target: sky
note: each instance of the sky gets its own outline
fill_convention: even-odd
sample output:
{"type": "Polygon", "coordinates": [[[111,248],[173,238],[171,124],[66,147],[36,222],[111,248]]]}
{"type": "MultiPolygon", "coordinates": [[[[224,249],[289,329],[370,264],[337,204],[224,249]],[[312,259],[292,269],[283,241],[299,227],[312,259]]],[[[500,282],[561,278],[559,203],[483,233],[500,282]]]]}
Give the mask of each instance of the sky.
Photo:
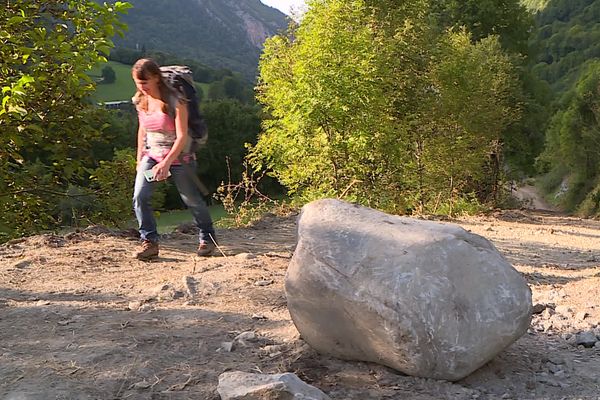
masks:
{"type": "Polygon", "coordinates": [[[304,0],[261,0],[261,2],[267,5],[278,9],[284,13],[289,15],[291,7],[294,7],[294,9],[297,9],[304,4],[304,0]]]}

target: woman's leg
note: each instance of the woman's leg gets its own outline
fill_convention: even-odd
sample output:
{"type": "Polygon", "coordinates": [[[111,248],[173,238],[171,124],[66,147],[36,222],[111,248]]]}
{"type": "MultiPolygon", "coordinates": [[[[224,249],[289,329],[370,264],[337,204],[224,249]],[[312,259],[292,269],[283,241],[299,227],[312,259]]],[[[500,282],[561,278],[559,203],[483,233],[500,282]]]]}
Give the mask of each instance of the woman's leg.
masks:
{"type": "Polygon", "coordinates": [[[193,160],[185,167],[182,165],[172,165],[170,170],[174,181],[183,201],[190,210],[194,218],[196,224],[199,229],[199,243],[207,242],[212,244],[215,239],[215,234],[211,217],[207,206],[199,189],[193,180],[191,174],[196,172],[196,164],[193,160]]]}
{"type": "Polygon", "coordinates": [[[140,236],[142,240],[155,243],[159,241],[159,237],[153,212],[150,204],[155,182],[148,182],[143,174],[144,171],[152,168],[157,163],[149,157],[144,157],[137,171],[135,182],[133,200],[133,206],[138,223],[140,236]]]}

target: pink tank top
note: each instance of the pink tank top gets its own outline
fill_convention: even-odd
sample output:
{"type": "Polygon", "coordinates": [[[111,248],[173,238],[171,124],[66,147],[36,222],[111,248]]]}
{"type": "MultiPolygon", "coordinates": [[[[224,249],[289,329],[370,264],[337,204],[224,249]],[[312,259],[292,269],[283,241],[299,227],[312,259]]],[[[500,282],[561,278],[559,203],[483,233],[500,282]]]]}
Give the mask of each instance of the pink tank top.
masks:
{"type": "MultiPolygon", "coordinates": [[[[176,139],[176,134],[175,119],[161,111],[158,111],[149,113],[142,110],[138,110],[138,116],[139,124],[146,130],[146,148],[145,155],[146,155],[158,162],[162,161],[169,153],[176,139]]],[[[182,153],[184,161],[188,162],[192,159],[194,155],[189,153],[182,153]]],[[[172,164],[180,164],[179,160],[175,159],[172,164]]]]}

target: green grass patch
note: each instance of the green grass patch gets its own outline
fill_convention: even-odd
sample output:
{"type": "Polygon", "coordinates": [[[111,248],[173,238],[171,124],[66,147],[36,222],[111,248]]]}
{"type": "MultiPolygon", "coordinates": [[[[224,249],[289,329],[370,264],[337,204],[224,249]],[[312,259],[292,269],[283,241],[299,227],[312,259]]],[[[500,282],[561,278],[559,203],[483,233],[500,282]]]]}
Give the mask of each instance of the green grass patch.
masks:
{"type": "MultiPolygon", "coordinates": [[[[131,68],[132,66],[112,61],[97,66],[88,73],[95,80],[100,80],[102,68],[108,65],[114,70],[116,79],[114,83],[109,84],[97,83],[95,93],[92,97],[94,102],[125,101],[130,100],[137,90],[131,76],[131,68]]],[[[200,88],[204,94],[203,99],[207,98],[209,88],[209,84],[203,83],[196,83],[196,86],[200,88]]]]}
{"type": "MultiPolygon", "coordinates": [[[[165,212],[161,212],[157,219],[157,226],[159,233],[169,233],[175,230],[180,224],[193,222],[193,218],[191,212],[187,210],[176,210],[165,212]]],[[[222,205],[218,204],[209,207],[209,211],[214,224],[218,225],[220,220],[228,216],[222,205]]]]}
{"type": "Polygon", "coordinates": [[[101,70],[107,65],[111,67],[115,72],[116,79],[114,83],[109,84],[97,83],[95,94],[92,96],[95,102],[121,101],[128,100],[135,94],[136,88],[131,76],[131,66],[116,62],[110,61],[106,64],[100,65],[92,69],[88,74],[95,80],[101,79],[101,70]]]}

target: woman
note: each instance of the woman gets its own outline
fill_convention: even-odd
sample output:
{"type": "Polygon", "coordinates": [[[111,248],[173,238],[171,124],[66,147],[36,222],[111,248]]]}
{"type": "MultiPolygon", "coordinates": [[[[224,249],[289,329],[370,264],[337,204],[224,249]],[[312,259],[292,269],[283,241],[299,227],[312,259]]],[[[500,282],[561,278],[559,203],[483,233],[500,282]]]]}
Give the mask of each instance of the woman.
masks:
{"type": "Polygon", "coordinates": [[[138,114],[139,124],[137,139],[137,171],[134,190],[133,203],[142,242],[141,249],[134,254],[137,259],[148,260],[158,257],[159,249],[158,241],[159,237],[150,201],[154,186],[157,181],[164,180],[171,175],[183,201],[191,211],[199,231],[199,245],[197,251],[198,256],[209,256],[215,250],[215,238],[213,225],[206,203],[187,170],[196,171],[195,154],[186,150],[189,146],[187,119],[187,106],[179,94],[166,83],[157,64],[151,59],[139,59],[132,68],[132,75],[137,91],[133,99],[138,114]],[[183,166],[181,162],[188,163],[190,168],[183,166]],[[152,180],[147,179],[145,173],[152,176],[152,180]]]}

